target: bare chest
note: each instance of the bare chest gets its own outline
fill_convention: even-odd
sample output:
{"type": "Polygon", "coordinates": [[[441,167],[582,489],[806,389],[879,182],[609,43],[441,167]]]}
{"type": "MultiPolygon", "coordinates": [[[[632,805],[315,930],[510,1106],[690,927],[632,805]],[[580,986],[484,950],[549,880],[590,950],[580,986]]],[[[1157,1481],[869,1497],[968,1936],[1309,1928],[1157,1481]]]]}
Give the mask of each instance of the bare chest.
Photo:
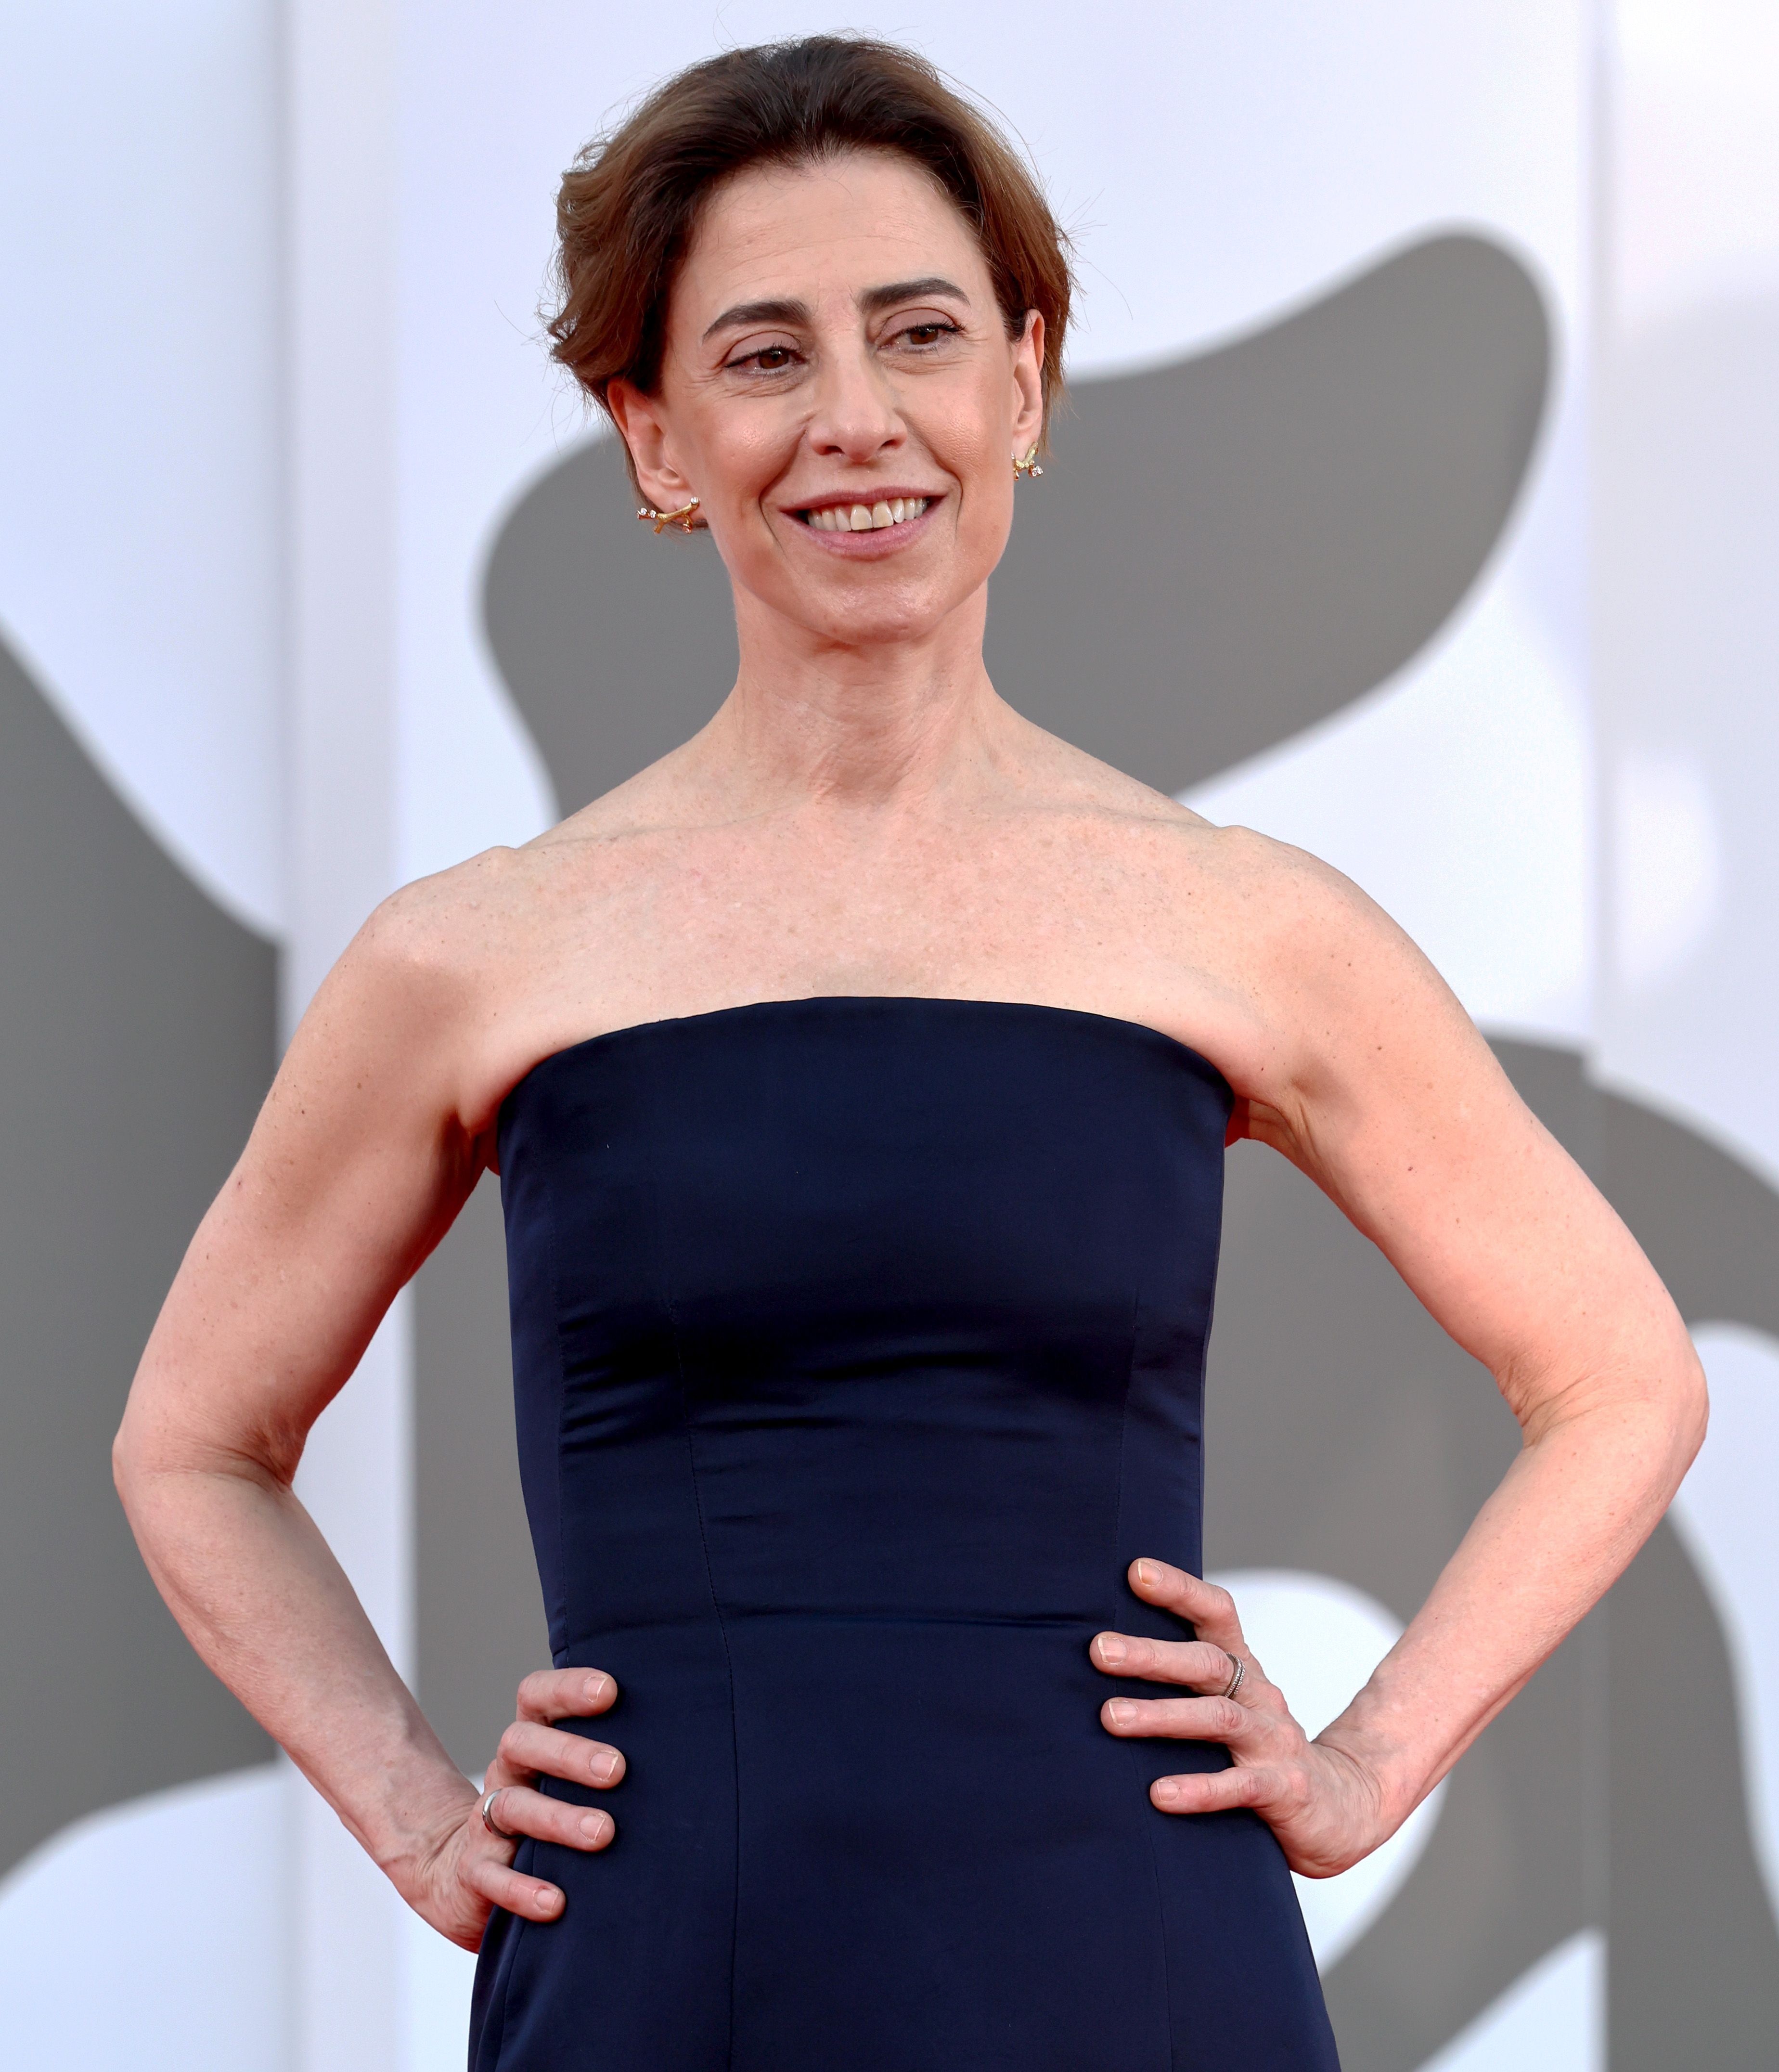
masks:
{"type": "Polygon", "coordinates": [[[868,847],[748,837],[658,838],[602,855],[565,853],[559,881],[523,922],[511,954],[500,959],[498,1054],[488,1059],[487,1083],[509,1085],[540,1058],[585,1038],[641,1022],[705,1013],[757,1001],[839,995],[908,995],[1033,1001],[1142,1021],[1199,1048],[1215,1044],[1227,954],[1211,903],[1132,842],[1095,841],[1064,826],[922,837],[868,847]]]}

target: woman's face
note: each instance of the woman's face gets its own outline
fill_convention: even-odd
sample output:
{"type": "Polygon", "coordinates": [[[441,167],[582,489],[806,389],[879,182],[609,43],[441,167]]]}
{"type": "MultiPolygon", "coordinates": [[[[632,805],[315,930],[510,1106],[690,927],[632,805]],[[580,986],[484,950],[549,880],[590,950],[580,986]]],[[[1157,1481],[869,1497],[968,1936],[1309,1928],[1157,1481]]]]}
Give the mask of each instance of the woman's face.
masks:
{"type": "Polygon", "coordinates": [[[744,627],[759,606],[828,643],[865,647],[926,636],[981,589],[1003,551],[1011,525],[1014,459],[1040,435],[1042,323],[1034,313],[1010,339],[974,233],[934,180],[899,154],[862,152],[807,166],[754,169],[728,180],[710,199],[671,297],[662,377],[654,397],[614,383],[610,401],[651,503],[672,511],[696,495],[737,588],[744,627]]]}

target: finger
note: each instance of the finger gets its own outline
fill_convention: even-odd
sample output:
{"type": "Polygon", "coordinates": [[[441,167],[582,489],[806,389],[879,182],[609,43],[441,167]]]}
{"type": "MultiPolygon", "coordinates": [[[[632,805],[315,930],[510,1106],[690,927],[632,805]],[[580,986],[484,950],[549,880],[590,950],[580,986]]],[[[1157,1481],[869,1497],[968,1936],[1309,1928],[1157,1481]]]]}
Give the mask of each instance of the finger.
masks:
{"type": "Polygon", "coordinates": [[[1191,1622],[1199,1638],[1209,1640],[1233,1652],[1245,1652],[1239,1621],[1233,1598],[1227,1591],[1187,1572],[1148,1556],[1132,1562],[1127,1573],[1134,1593],[1191,1622]]]}
{"type": "Polygon", "coordinates": [[[1254,1713],[1234,1701],[1218,1696],[1163,1700],[1139,1700],[1120,1697],[1107,1700],[1101,1708],[1101,1720],[1108,1732],[1124,1737],[1165,1737],[1215,1741],[1234,1745],[1250,1738],[1262,1725],[1254,1713]]]}
{"type": "Polygon", "coordinates": [[[491,1790],[509,1774],[516,1779],[541,1774],[605,1789],[619,1782],[627,1766],[622,1753],[611,1745],[544,1725],[518,1720],[503,1733],[497,1756],[501,1774],[490,1777],[491,1790]]]}
{"type": "Polygon", "coordinates": [[[1264,1807],[1276,1795],[1273,1782],[1262,1768],[1241,1766],[1214,1772],[1163,1777],[1151,1785],[1149,1798],[1158,1810],[1173,1814],[1194,1814],[1264,1807]]]}
{"type": "Polygon", "coordinates": [[[534,1672],[524,1679],[517,1689],[516,1716],[521,1720],[545,1723],[559,1718],[594,1716],[609,1708],[618,1695],[615,1680],[604,1671],[586,1668],[534,1672]]]}
{"type": "Polygon", "coordinates": [[[590,1852],[606,1848],[615,1834],[615,1824],[610,1815],[602,1810],[581,1807],[551,1799],[523,1785],[500,1788],[488,1804],[488,1815],[505,1836],[530,1837],[590,1852]]]}
{"type": "Polygon", "coordinates": [[[465,1881],[478,1894],[513,1914],[536,1922],[553,1921],[561,1914],[565,1899],[560,1888],[507,1868],[493,1858],[479,1858],[466,1865],[463,1874],[465,1881]]]}
{"type": "Polygon", "coordinates": [[[1103,1672],[1127,1677],[1168,1682],[1220,1693],[1231,1680],[1233,1659],[1226,1651],[1210,1642],[1176,1642],[1107,1632],[1096,1635],[1090,1650],[1092,1660],[1103,1672]]]}

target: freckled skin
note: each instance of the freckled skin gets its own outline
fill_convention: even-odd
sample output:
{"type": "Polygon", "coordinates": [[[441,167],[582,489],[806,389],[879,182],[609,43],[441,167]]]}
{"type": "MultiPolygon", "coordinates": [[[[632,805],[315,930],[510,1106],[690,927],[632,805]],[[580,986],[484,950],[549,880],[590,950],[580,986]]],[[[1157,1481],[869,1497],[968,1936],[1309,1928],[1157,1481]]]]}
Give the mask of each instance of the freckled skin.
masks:
{"type": "MultiPolygon", "coordinates": [[[[488,1162],[500,1099],[540,1057],[602,1030],[762,999],[850,993],[947,995],[1074,1007],[1155,1026],[1210,1058],[1236,1092],[1231,1128],[1291,1157],[1382,1248],[1441,1324],[1493,1371],[1527,1441],[1400,1642],[1341,1718],[1309,1743],[1242,1638],[1239,1606],[1160,1561],[1135,1564],[1132,1589],[1195,1622],[1192,1645],[1100,1635],[1095,1663],[1157,1683],[1157,1698],[1107,1706],[1106,1731],[1226,1741],[1234,1766],[1157,1784],[1164,1811],[1253,1806],[1306,1873],[1342,1869],[1389,1836],[1621,1571],[1663,1510],[1703,1434],[1703,1380],[1678,1316],[1621,1224],[1514,1094],[1460,1007],[1414,947],[1354,886],[1297,850],[1201,819],[1030,725],[990,684],[980,656],[989,582],[1015,517],[1014,461],[1040,437],[1042,336],[1035,315],[1008,330],[972,230],[923,171],[876,154],[738,175],[711,197],[672,296],[658,392],[615,384],[610,402],[649,501],[668,512],[696,497],[734,585],[742,666],[729,698],[695,739],[520,851],[496,850],[401,892],[371,919],[306,1016],[236,1173],[195,1240],[145,1355],[117,1449],[119,1485],[157,1581],[203,1655],[292,1753],[421,1914],[472,1948],[493,1906],[548,1922],[561,1893],[511,1869],[512,1855],[419,1714],[290,1486],[306,1432],[488,1162]],[[920,518],[878,533],[818,534],[804,511],[898,495],[930,499],[920,518]]],[[[498,1827],[596,1850],[614,1827],[531,1789],[539,1774],[614,1782],[622,1754],[553,1725],[612,1704],[611,1679],[580,1670],[529,1677],[488,1780],[498,1827]]]]}

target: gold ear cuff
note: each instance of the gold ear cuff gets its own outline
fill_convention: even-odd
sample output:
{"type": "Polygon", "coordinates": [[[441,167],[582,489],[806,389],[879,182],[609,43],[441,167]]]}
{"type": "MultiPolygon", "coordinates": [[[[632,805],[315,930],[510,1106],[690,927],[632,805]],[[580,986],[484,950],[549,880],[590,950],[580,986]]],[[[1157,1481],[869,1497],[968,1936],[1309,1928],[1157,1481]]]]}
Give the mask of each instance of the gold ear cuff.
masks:
{"type": "Polygon", "coordinates": [[[1025,477],[1041,477],[1045,471],[1037,460],[1038,447],[1034,443],[1023,460],[1016,458],[1012,463],[1016,479],[1025,477]]]}
{"type": "Polygon", "coordinates": [[[639,508],[636,515],[639,520],[644,522],[652,521],[654,532],[658,536],[667,525],[673,524],[688,536],[695,528],[692,515],[699,509],[700,500],[695,497],[680,509],[669,512],[663,512],[647,506],[639,508]]]}

